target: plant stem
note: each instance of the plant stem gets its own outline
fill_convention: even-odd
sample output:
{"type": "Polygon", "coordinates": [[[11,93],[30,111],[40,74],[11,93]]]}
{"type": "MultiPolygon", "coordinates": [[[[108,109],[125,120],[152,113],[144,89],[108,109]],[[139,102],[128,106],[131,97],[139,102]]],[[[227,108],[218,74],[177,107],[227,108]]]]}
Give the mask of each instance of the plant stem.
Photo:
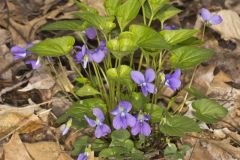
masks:
{"type": "Polygon", "coordinates": [[[144,25],[146,25],[146,17],[145,12],[144,3],[140,4],[142,5],[142,9],[143,17],[144,25]]]}
{"type": "MultiPolygon", "coordinates": [[[[72,102],[73,100],[68,94],[65,89],[63,85],[65,85],[61,82],[63,81],[56,81],[57,83],[63,91],[64,95],[65,94],[72,102]]],[[[58,78],[58,77],[59,73],[58,75],[57,71],[52,63],[49,59],[47,59],[50,65],[51,70],[54,72],[56,78],[58,78]]]]}
{"type": "Polygon", "coordinates": [[[71,85],[68,78],[63,66],[59,57],[58,58],[58,62],[59,60],[60,67],[63,73],[64,79],[66,79],[67,87],[68,85],[70,90],[71,88],[71,91],[70,91],[73,96],[78,100],[81,100],[79,98],[74,92],[71,87],[71,85]]]}
{"type": "MultiPolygon", "coordinates": [[[[180,113],[182,110],[184,106],[184,104],[185,104],[189,93],[187,92],[185,95],[183,102],[181,104],[176,111],[178,111],[180,113]]],[[[194,69],[191,79],[188,86],[188,89],[190,89],[193,82],[194,76],[195,78],[196,71],[198,66],[197,65],[194,69]]]]}
{"type": "Polygon", "coordinates": [[[206,23],[204,23],[202,35],[201,39],[203,42],[204,39],[206,27],[206,23]]]}
{"type": "Polygon", "coordinates": [[[144,56],[142,52],[140,58],[140,59],[138,67],[138,72],[141,68],[143,59],[144,56]]]}
{"type": "Polygon", "coordinates": [[[151,24],[153,19],[153,15],[152,13],[148,24],[149,28],[151,24]]]}
{"type": "Polygon", "coordinates": [[[79,75],[80,77],[84,77],[83,76],[75,63],[72,59],[72,57],[68,55],[66,55],[67,59],[68,59],[70,64],[79,75]]]}

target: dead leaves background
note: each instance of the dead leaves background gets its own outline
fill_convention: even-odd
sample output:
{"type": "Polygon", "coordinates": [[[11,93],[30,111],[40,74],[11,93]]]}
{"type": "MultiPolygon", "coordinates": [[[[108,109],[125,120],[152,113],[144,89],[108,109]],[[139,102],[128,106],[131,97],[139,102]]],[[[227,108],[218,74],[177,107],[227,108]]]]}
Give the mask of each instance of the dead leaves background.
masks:
{"type": "MultiPolygon", "coordinates": [[[[76,11],[73,0],[4,0],[0,2],[0,67],[0,94],[3,103],[6,97],[14,94],[24,100],[24,103],[16,103],[25,105],[20,107],[5,105],[0,105],[0,138],[3,144],[0,148],[0,157],[7,160],[28,160],[32,159],[39,160],[44,158],[44,160],[68,160],[72,159],[65,150],[71,150],[72,141],[68,141],[72,138],[68,136],[67,147],[59,145],[60,133],[60,129],[51,126],[52,122],[48,117],[60,116],[70,106],[71,102],[64,96],[58,92],[64,90],[68,92],[72,90],[73,86],[69,83],[61,89],[58,84],[66,81],[66,79],[57,79],[51,73],[44,69],[25,75],[18,76],[16,74],[20,67],[24,69],[24,64],[20,62],[13,64],[13,59],[8,47],[17,44],[24,45],[28,42],[38,40],[41,35],[37,30],[49,21],[61,19],[68,19],[73,17],[70,15],[76,11]],[[39,98],[46,103],[39,105],[32,102],[34,98],[39,98]],[[39,94],[32,96],[33,91],[39,94]],[[19,95],[26,95],[22,97],[19,95]]],[[[183,8],[184,12],[169,22],[185,27],[196,28],[201,29],[201,25],[200,20],[197,15],[197,10],[203,6],[219,13],[224,19],[223,24],[207,29],[205,47],[213,49],[217,53],[215,57],[203,66],[199,67],[194,81],[194,85],[211,98],[216,99],[228,109],[229,113],[222,122],[211,126],[206,126],[205,131],[201,134],[183,137],[181,142],[190,144],[192,148],[187,154],[185,159],[200,160],[204,159],[209,160],[231,160],[240,159],[240,139],[239,135],[240,121],[240,33],[240,2],[237,0],[226,0],[222,1],[208,0],[193,1],[181,0],[172,0],[178,7],[183,8]],[[226,10],[219,11],[222,7],[226,10]]],[[[102,6],[103,0],[82,0],[87,4],[99,10],[101,15],[105,14],[102,6]]],[[[186,82],[189,80],[186,74],[186,82]]],[[[76,137],[74,135],[73,142],[76,137]]]]}

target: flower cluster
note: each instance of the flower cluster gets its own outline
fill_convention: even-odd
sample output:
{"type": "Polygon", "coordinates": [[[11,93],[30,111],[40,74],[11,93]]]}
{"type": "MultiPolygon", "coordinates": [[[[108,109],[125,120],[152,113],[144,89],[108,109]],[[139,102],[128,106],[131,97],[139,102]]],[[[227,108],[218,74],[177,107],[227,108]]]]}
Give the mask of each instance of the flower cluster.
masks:
{"type": "MultiPolygon", "coordinates": [[[[101,40],[99,43],[99,47],[94,49],[88,49],[88,48],[85,44],[82,46],[77,46],[77,50],[78,48],[79,50],[76,55],[75,58],[76,63],[83,63],[83,68],[86,68],[88,63],[91,62],[99,63],[103,61],[104,57],[108,55],[108,50],[106,46],[106,42],[105,40],[101,40]]],[[[95,29],[91,27],[86,30],[86,37],[91,40],[95,39],[97,34],[97,33],[95,29]]]]}
{"type": "MultiPolygon", "coordinates": [[[[150,116],[146,115],[144,115],[141,110],[138,115],[134,116],[129,113],[130,112],[132,108],[132,104],[130,102],[126,101],[120,101],[115,109],[111,111],[111,114],[115,116],[113,120],[113,125],[114,129],[118,130],[121,129],[127,129],[128,126],[132,128],[131,131],[133,135],[137,135],[138,134],[146,136],[150,136],[151,130],[150,126],[147,122],[150,118],[150,116]]],[[[98,108],[94,108],[92,113],[96,116],[96,120],[91,120],[88,116],[84,116],[86,120],[91,127],[96,127],[95,134],[97,138],[103,137],[111,133],[111,130],[109,126],[103,123],[103,122],[105,118],[103,112],[98,108]]]]}

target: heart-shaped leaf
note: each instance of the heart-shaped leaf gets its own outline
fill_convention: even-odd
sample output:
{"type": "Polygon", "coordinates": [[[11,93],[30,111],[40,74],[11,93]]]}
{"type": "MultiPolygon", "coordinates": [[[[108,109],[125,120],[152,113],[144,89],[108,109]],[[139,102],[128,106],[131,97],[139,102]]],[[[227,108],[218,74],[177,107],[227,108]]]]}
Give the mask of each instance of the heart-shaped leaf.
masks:
{"type": "Polygon", "coordinates": [[[32,47],[27,49],[30,51],[39,55],[40,56],[53,56],[53,57],[65,55],[69,54],[72,49],[75,42],[75,41],[74,37],[70,36],[66,36],[62,37],[49,39],[47,39],[36,44],[32,47]]]}
{"type": "Polygon", "coordinates": [[[221,105],[216,102],[216,101],[204,98],[204,99],[197,100],[192,103],[193,108],[197,111],[194,114],[198,119],[207,123],[215,123],[219,121],[220,120],[225,117],[228,112],[228,110],[221,105]]]}
{"type": "Polygon", "coordinates": [[[197,132],[201,131],[201,130],[198,125],[193,119],[183,116],[178,115],[176,116],[170,116],[166,119],[166,123],[160,125],[160,131],[167,135],[172,136],[182,136],[187,133],[192,132],[197,132]]]}
{"type": "Polygon", "coordinates": [[[170,61],[174,68],[189,69],[200,64],[201,63],[211,58],[214,54],[214,52],[210,50],[202,48],[200,48],[189,46],[184,46],[186,47],[181,47],[171,51],[172,53],[171,58],[170,56],[170,61]]]}

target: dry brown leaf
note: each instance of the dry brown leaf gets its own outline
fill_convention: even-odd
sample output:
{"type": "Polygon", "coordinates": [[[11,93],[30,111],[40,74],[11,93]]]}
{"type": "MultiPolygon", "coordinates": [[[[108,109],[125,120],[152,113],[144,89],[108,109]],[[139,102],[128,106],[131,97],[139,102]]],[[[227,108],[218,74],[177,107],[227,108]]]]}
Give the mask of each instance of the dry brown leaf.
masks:
{"type": "Polygon", "coordinates": [[[195,87],[204,93],[206,93],[207,92],[214,77],[214,74],[213,73],[216,66],[214,65],[210,65],[205,67],[204,66],[200,66],[197,70],[196,75],[194,81],[194,87],[195,87]]]}
{"type": "Polygon", "coordinates": [[[96,0],[98,1],[94,0],[81,0],[82,2],[95,9],[99,12],[99,14],[103,16],[106,15],[104,7],[104,0],[96,0]]]}
{"type": "Polygon", "coordinates": [[[222,10],[217,13],[217,14],[221,15],[222,19],[223,17],[223,22],[221,24],[217,25],[213,25],[211,28],[216,31],[220,33],[223,39],[228,40],[232,39],[236,39],[240,40],[240,19],[239,15],[235,12],[231,10],[222,10]]]}
{"type": "Polygon", "coordinates": [[[3,145],[4,149],[4,160],[32,160],[32,159],[26,150],[26,149],[19,136],[16,132],[11,138],[9,142],[8,143],[3,145]]]}
{"type": "Polygon", "coordinates": [[[3,159],[4,149],[3,151],[3,146],[0,146],[0,159],[3,159]]]}
{"type": "Polygon", "coordinates": [[[232,158],[240,159],[240,148],[235,147],[230,144],[230,139],[231,138],[220,141],[217,141],[211,140],[209,144],[210,144],[209,148],[211,147],[212,149],[208,151],[211,153],[218,159],[227,160],[234,159],[232,158]],[[216,154],[217,152],[216,153],[217,149],[210,145],[214,145],[217,146],[217,147],[222,149],[223,151],[217,154],[220,154],[218,155],[216,154]],[[224,153],[223,150],[229,154],[230,155],[224,154],[224,153]]]}
{"type": "Polygon", "coordinates": [[[31,77],[27,86],[23,88],[18,90],[18,91],[25,92],[35,89],[50,89],[55,85],[55,81],[53,77],[52,76],[48,74],[43,72],[39,74],[39,72],[35,72],[32,78],[31,77]]]}
{"type": "Polygon", "coordinates": [[[35,143],[24,143],[25,146],[28,152],[34,160],[67,160],[71,160],[71,159],[67,154],[62,151],[60,146],[55,142],[39,142],[35,143]]]}
{"type": "MultiPolygon", "coordinates": [[[[37,3],[32,4],[28,2],[29,3],[23,3],[20,1],[14,1],[14,3],[8,2],[7,0],[7,4],[9,11],[13,14],[8,14],[5,12],[4,16],[0,17],[2,21],[0,25],[6,28],[10,31],[12,36],[13,44],[26,44],[29,42],[36,40],[36,34],[35,34],[38,29],[47,22],[47,19],[53,19],[58,16],[66,10],[72,7],[74,3],[72,0],[68,0],[66,4],[61,6],[57,6],[57,8],[46,13],[42,16],[38,17],[32,15],[33,9],[34,8],[38,11],[40,11],[40,7],[37,3]],[[30,15],[36,17],[33,19],[29,19],[30,15]],[[6,17],[9,16],[8,18],[6,17]]],[[[66,18],[66,15],[64,15],[64,18],[66,18]]]]}
{"type": "Polygon", "coordinates": [[[21,107],[23,108],[8,106],[4,105],[0,105],[0,129],[1,127],[0,134],[0,139],[1,139],[10,134],[21,128],[23,132],[28,132],[33,131],[42,127],[43,127],[42,123],[39,118],[35,115],[33,114],[35,109],[40,107],[37,105],[32,105],[25,107],[21,107]]]}
{"type": "MultiPolygon", "coordinates": [[[[5,45],[0,45],[0,71],[4,70],[5,68],[6,67],[12,63],[13,59],[12,55],[9,52],[9,50],[7,46],[5,45]]],[[[4,80],[8,80],[11,81],[12,79],[12,72],[9,68],[8,70],[1,74],[0,73],[0,78],[4,80]]]]}
{"type": "Polygon", "coordinates": [[[8,43],[9,43],[10,39],[10,35],[9,31],[8,31],[4,29],[1,29],[0,27],[0,36],[1,34],[0,41],[0,45],[2,45],[8,43]]]}

